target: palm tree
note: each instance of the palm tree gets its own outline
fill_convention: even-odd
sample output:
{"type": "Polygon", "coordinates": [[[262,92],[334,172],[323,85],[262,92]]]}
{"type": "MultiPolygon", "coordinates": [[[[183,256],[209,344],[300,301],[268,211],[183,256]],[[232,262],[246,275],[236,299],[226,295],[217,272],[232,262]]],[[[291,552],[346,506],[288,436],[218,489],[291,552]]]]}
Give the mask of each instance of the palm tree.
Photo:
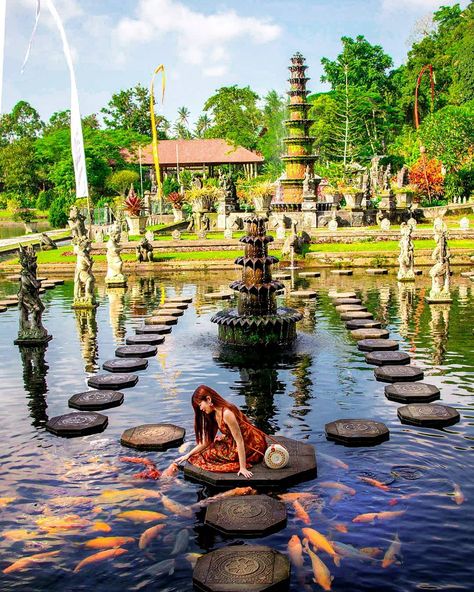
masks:
{"type": "Polygon", "coordinates": [[[207,130],[212,126],[212,122],[207,114],[202,114],[198,119],[195,126],[195,136],[199,138],[204,138],[207,130]]]}

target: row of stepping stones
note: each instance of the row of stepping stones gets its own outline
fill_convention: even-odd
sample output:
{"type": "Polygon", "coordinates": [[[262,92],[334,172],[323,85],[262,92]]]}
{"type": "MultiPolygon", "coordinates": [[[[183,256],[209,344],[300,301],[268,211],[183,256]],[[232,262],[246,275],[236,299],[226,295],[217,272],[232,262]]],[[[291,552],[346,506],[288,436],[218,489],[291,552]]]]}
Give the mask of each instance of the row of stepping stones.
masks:
{"type": "Polygon", "coordinates": [[[96,412],[105,409],[116,407],[122,404],[124,400],[124,395],[120,390],[135,386],[139,379],[134,372],[148,368],[148,358],[157,354],[157,346],[163,343],[165,339],[164,335],[171,333],[172,325],[177,324],[178,320],[192,301],[192,297],[170,297],[153,312],[153,316],[145,319],[144,325],[136,329],[136,334],[126,338],[126,345],[118,347],[115,352],[116,358],[105,361],[102,367],[108,373],[96,374],[88,379],[88,386],[95,389],[75,394],[68,401],[69,407],[80,411],[53,417],[47,422],[46,429],[55,435],[67,437],[83,436],[104,431],[108,424],[108,416],[96,412]]]}
{"type": "MultiPolygon", "coordinates": [[[[411,360],[407,353],[399,350],[398,342],[389,338],[389,332],[381,327],[381,323],[374,318],[354,292],[339,293],[335,292],[330,295],[337,311],[353,338],[357,340],[358,350],[365,352],[365,361],[378,367],[374,370],[375,378],[379,381],[389,383],[385,388],[385,396],[390,400],[408,404],[398,408],[397,415],[402,423],[416,425],[441,428],[458,422],[460,418],[459,413],[454,408],[430,402],[440,398],[440,391],[436,386],[418,382],[424,378],[423,370],[410,364],[411,360]]],[[[327,438],[351,445],[378,443],[389,439],[389,430],[383,423],[365,419],[347,420],[343,419],[325,425],[327,438]]]]}
{"type": "MultiPolygon", "coordinates": [[[[49,279],[45,277],[40,277],[36,279],[42,284],[39,290],[39,294],[44,294],[46,290],[53,289],[58,285],[64,284],[64,280],[60,279],[49,279]]],[[[6,297],[0,300],[0,313],[4,312],[10,307],[18,307],[18,296],[15,294],[6,297]]],[[[7,280],[16,282],[20,280],[20,275],[11,275],[6,277],[7,280]]]]}

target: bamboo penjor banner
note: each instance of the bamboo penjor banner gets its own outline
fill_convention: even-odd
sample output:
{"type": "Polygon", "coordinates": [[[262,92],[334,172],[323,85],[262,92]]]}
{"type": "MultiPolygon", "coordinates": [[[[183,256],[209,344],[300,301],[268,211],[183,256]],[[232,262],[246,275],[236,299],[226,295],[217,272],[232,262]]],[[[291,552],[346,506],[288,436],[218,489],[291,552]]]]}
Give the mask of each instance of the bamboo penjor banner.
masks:
{"type": "Polygon", "coordinates": [[[150,113],[152,133],[152,150],[154,163],[155,167],[157,187],[157,194],[160,201],[162,200],[162,188],[160,170],[158,147],[158,135],[156,127],[156,123],[154,107],[155,103],[154,96],[154,82],[156,74],[160,72],[162,73],[162,93],[161,102],[163,103],[165,91],[166,83],[165,69],[163,64],[160,64],[155,70],[151,79],[150,92],[150,113]]]}
{"type": "Polygon", "coordinates": [[[0,114],[2,113],[3,87],[3,77],[4,59],[5,37],[6,8],[6,0],[0,0],[0,114]]]}

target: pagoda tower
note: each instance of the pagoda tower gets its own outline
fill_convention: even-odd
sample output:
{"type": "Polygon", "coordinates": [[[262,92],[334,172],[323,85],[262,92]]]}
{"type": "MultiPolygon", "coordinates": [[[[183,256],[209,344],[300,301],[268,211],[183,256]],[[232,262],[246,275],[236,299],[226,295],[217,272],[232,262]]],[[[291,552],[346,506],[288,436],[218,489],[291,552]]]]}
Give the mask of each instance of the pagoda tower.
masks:
{"type": "Polygon", "coordinates": [[[283,202],[287,204],[303,204],[303,183],[306,173],[312,178],[314,174],[314,162],[317,157],[312,152],[313,143],[315,138],[309,135],[310,128],[314,120],[307,117],[312,103],[307,103],[307,96],[309,92],[306,88],[306,84],[309,79],[306,75],[307,66],[303,64],[306,59],[298,52],[293,55],[289,68],[290,76],[288,80],[290,84],[288,109],[290,118],[284,122],[288,135],[283,141],[286,148],[286,153],[282,158],[285,164],[286,178],[281,180],[283,192],[283,202]]]}

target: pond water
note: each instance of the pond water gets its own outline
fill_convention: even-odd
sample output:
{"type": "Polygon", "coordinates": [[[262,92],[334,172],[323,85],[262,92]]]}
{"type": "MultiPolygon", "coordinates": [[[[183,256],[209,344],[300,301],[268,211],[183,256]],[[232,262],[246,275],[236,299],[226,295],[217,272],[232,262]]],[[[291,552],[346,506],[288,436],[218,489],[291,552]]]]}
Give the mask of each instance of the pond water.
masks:
{"type": "MultiPolygon", "coordinates": [[[[23,236],[26,234],[30,234],[25,231],[25,227],[23,223],[7,222],[0,222],[0,239],[13,238],[19,236],[23,236]]],[[[37,225],[37,232],[43,232],[51,229],[50,224],[46,221],[39,221],[37,225]]]]}
{"type": "MultiPolygon", "coordinates": [[[[320,496],[309,512],[312,526],[334,540],[360,548],[373,547],[382,550],[376,559],[344,558],[338,568],[324,552],[319,555],[334,576],[333,591],[473,590],[473,549],[474,473],[473,469],[474,417],[474,282],[453,277],[453,305],[428,306],[424,301],[429,281],[422,277],[415,286],[400,285],[391,277],[371,278],[360,272],[349,278],[296,279],[296,287],[318,289],[318,299],[302,303],[281,299],[304,312],[295,349],[283,356],[250,356],[238,362],[219,347],[210,315],[227,304],[205,301],[203,294],[235,280],[236,272],[194,273],[178,272],[174,275],[133,278],[127,291],[107,290],[99,283],[100,308],[92,312],[71,311],[72,281],[45,293],[44,324],[54,337],[44,353],[23,351],[12,344],[18,329],[18,311],[13,308],[0,315],[1,403],[0,428],[4,442],[0,450],[0,571],[23,556],[58,551],[49,561],[0,576],[1,590],[155,590],[166,592],[192,590],[192,568],[187,553],[203,553],[237,541],[203,527],[204,510],[184,518],[163,507],[160,499],[129,491],[123,500],[104,491],[141,488],[153,493],[161,489],[173,500],[188,506],[215,492],[185,480],[181,473],[169,483],[133,479],[142,466],[119,461],[122,455],[151,458],[162,470],[180,453],[175,449],[160,453],[139,453],[120,446],[120,435],[127,427],[152,422],[171,422],[186,428],[186,441],[193,441],[193,420],[190,397],[197,384],[208,384],[242,408],[262,429],[309,442],[317,448],[318,478],[292,487],[290,491],[314,492],[320,496]],[[443,430],[402,425],[397,418],[397,404],[384,398],[384,383],[377,382],[327,296],[331,288],[359,291],[370,310],[387,324],[391,334],[425,371],[425,381],[441,388],[442,402],[459,409],[461,422],[443,430]],[[193,295],[195,299],[149,364],[134,389],[125,389],[124,405],[105,411],[110,425],[102,434],[73,439],[58,438],[45,431],[46,418],[69,412],[67,401],[72,394],[87,390],[86,382],[147,317],[165,295],[193,295]],[[390,441],[374,447],[348,448],[326,441],[323,425],[337,418],[369,418],[382,421],[390,428],[390,441]],[[100,550],[86,547],[86,542],[99,536],[133,536],[122,556],[97,562],[74,572],[79,561],[100,550]],[[165,527],[144,551],[136,542],[150,525],[120,519],[119,513],[130,509],[153,510],[166,514],[165,527]],[[84,520],[76,530],[47,529],[48,518],[76,514],[84,520]],[[358,513],[404,510],[395,520],[353,524],[358,513]],[[401,543],[402,560],[383,569],[381,559],[397,533],[401,543]],[[355,489],[355,496],[319,484],[338,482],[355,489]],[[365,475],[389,485],[387,492],[359,479],[365,475]],[[177,534],[184,529],[182,551],[171,557],[177,534]],[[174,557],[174,572],[169,576],[171,563],[160,563],[174,557]],[[455,483],[463,494],[454,497],[455,483]]],[[[251,541],[285,552],[288,540],[304,526],[289,505],[287,527],[275,534],[251,541]]],[[[291,591],[321,589],[312,582],[311,563],[306,555],[303,576],[292,573],[291,591]]],[[[0,295],[16,291],[13,282],[0,282],[0,295]]]]}

